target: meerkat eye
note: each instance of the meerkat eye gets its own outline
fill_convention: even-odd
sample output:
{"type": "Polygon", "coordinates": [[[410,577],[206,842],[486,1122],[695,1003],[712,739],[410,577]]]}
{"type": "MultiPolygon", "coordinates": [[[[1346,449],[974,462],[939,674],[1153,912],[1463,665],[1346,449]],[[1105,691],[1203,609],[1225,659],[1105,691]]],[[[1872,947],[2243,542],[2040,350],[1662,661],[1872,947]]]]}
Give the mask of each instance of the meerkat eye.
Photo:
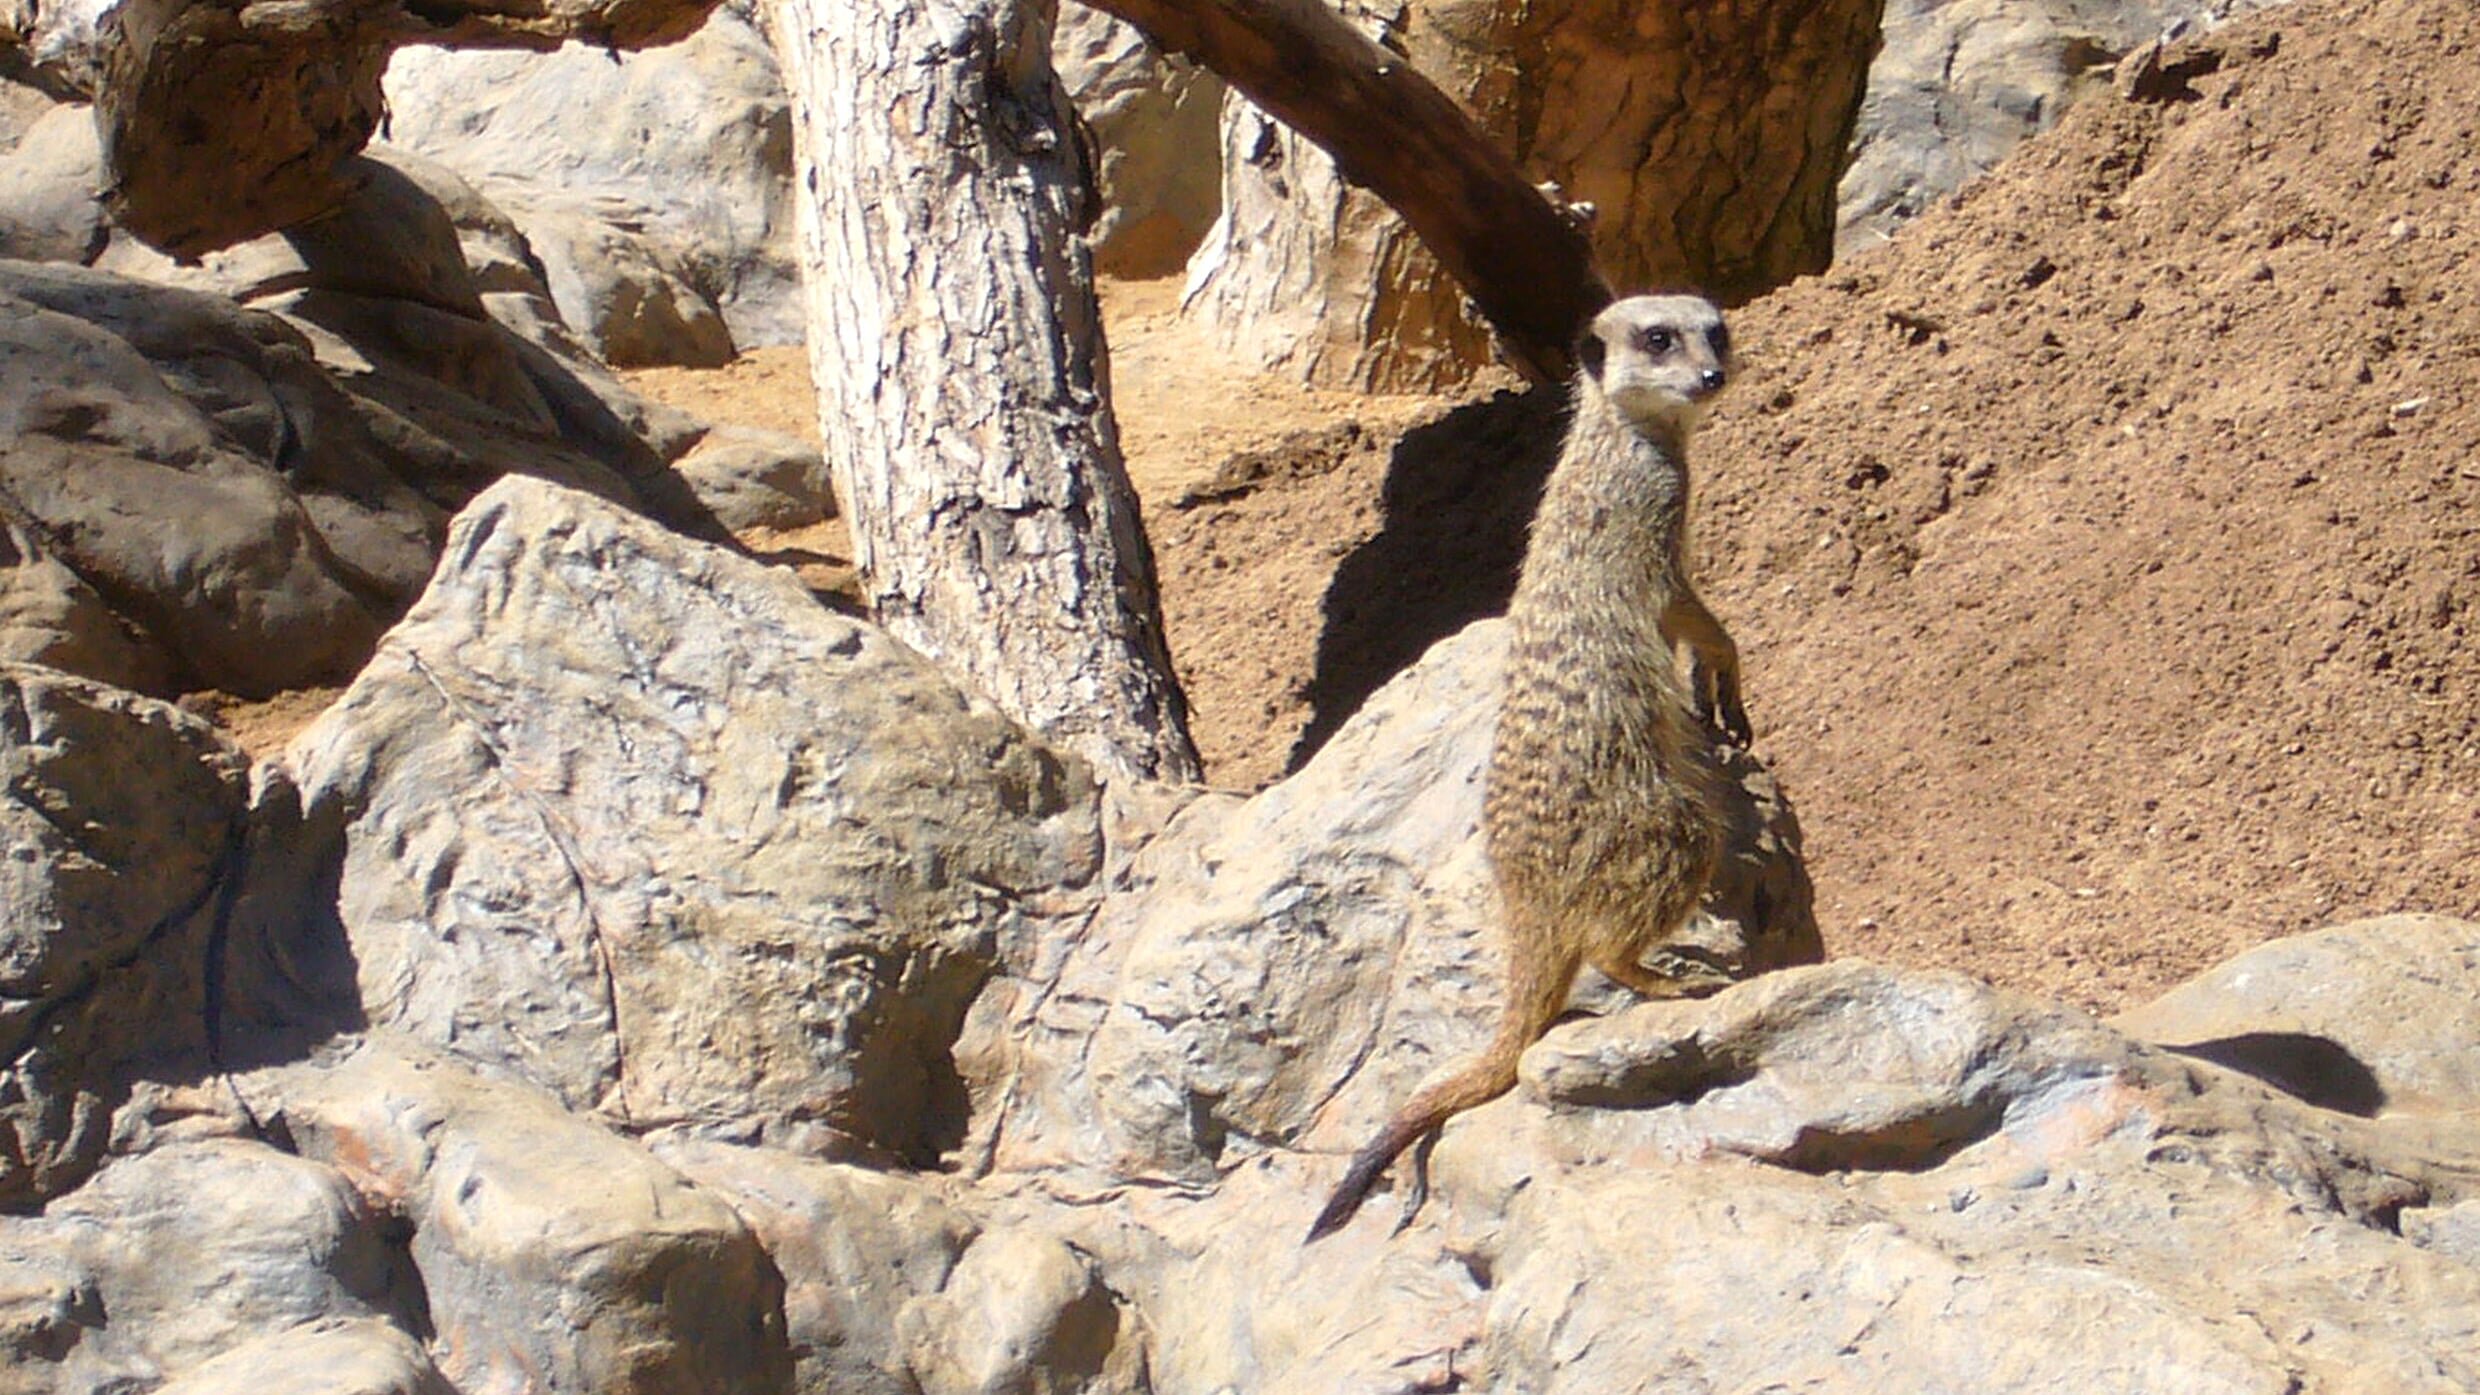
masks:
{"type": "Polygon", "coordinates": [[[1730,337],[1726,326],[1716,325],[1710,333],[1709,340],[1714,354],[1719,358],[1728,358],[1730,350],[1730,337]]]}
{"type": "Polygon", "coordinates": [[[1673,332],[1666,328],[1653,327],[1642,330],[1639,336],[1639,348],[1648,355],[1658,356],[1670,353],[1677,343],[1673,332]]]}

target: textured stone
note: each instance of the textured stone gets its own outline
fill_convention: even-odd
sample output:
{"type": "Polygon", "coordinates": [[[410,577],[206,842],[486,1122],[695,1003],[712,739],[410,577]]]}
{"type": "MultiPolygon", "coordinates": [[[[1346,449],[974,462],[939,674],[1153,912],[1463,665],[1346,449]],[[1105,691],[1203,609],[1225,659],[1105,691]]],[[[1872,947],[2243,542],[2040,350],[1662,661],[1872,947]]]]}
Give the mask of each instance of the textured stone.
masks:
{"type": "Polygon", "coordinates": [[[2480,1052],[2440,1050],[2440,1031],[2480,1020],[2480,925],[2437,915],[2394,915],[2359,921],[2312,934],[2289,937],[2243,952],[2157,999],[2112,1019],[2117,1030],[2250,1074],[2317,1104],[2354,1113],[2480,1113],[2480,1052]]]}
{"type": "Polygon", "coordinates": [[[1053,61],[1093,139],[1100,215],[1089,235],[1098,272],[1133,279],[1149,279],[1178,273],[1216,217],[1220,201],[1221,155],[1217,136],[1225,84],[1212,72],[1158,50],[1135,27],[1102,12],[1071,3],[1062,6],[1053,42],[1053,61]]]}
{"type": "Polygon", "coordinates": [[[810,526],[837,515],[825,464],[817,448],[791,435],[722,425],[707,433],[673,466],[702,505],[722,526],[736,533],[751,528],[793,529],[810,526]]]}
{"type": "Polygon", "coordinates": [[[654,1144],[663,1160],[711,1192],[727,1199],[765,1246],[784,1277],[784,1325],[796,1359],[796,1389],[842,1395],[917,1395],[922,1388],[898,1322],[916,1302],[940,1292],[981,1229],[970,1217],[948,1205],[926,1181],[760,1148],[748,1148],[693,1139],[666,1138],[654,1144]]]}
{"type": "Polygon", "coordinates": [[[352,1170],[361,1187],[401,1208],[413,1228],[408,1252],[420,1275],[440,1370],[459,1391],[536,1390],[552,1395],[761,1395],[789,1389],[791,1360],[782,1325],[782,1277],[730,1206],[665,1167],[643,1148],[573,1114],[538,1089],[488,1078],[384,1037],[335,1064],[289,1068],[272,1076],[291,1129],[307,1153],[352,1170]]]}
{"type": "Polygon", "coordinates": [[[0,665],[0,777],[13,797],[0,806],[0,827],[12,855],[0,864],[0,1208],[23,1209],[60,1195],[95,1170],[111,1138],[112,1118],[138,1078],[193,1069],[205,1046],[203,990],[208,936],[218,893],[235,875],[248,797],[246,760],[206,724],[164,704],[33,666],[0,665]]]}
{"type": "Polygon", "coordinates": [[[434,1366],[420,1343],[397,1326],[374,1319],[333,1318],[313,1322],[249,1342],[186,1372],[157,1388],[157,1395],[458,1395],[434,1366]]]}
{"type": "Polygon", "coordinates": [[[343,829],[342,908],[369,1018],[546,1086],[568,1104],[648,1127],[681,1123],[813,1149],[845,1142],[928,1161],[960,1125],[962,1100],[947,1048],[1002,936],[1045,933],[1048,897],[1090,879],[1098,853],[1091,778],[874,630],[824,611],[790,574],[688,541],[585,495],[510,479],[459,516],[437,578],[352,687],[292,749],[311,818],[343,829]]]}
{"type": "Polygon", "coordinates": [[[898,1332],[911,1353],[911,1367],[925,1395],[1005,1395],[1009,1392],[1135,1392],[1145,1390],[1142,1354],[1113,1298],[1086,1259],[1054,1235],[1028,1229],[1004,1228],[983,1233],[964,1254],[939,1293],[914,1301],[899,1317],[898,1332]]]}
{"type": "Polygon", "coordinates": [[[111,1164],[88,1185],[51,1206],[37,1225],[49,1229],[91,1281],[103,1322],[89,1339],[130,1367],[174,1375],[265,1334],[332,1317],[417,1321],[424,1299],[391,1224],[336,1169],[246,1139],[216,1138],[167,1146],[111,1164]]]}
{"type": "Polygon", "coordinates": [[[69,267],[0,263],[0,417],[14,428],[0,457],[0,480],[27,530],[104,597],[184,680],[256,696],[288,685],[340,678],[376,638],[383,621],[368,592],[423,565],[424,542],[373,516],[372,482],[340,395],[318,375],[297,335],[216,297],[151,287],[69,267]],[[324,426],[337,432],[339,452],[288,479],[278,465],[304,446],[326,444],[324,426]]]}
{"type": "Polygon", "coordinates": [[[621,55],[587,43],[538,54],[420,48],[400,51],[387,74],[392,140],[462,172],[509,210],[545,259],[579,269],[573,280],[553,269],[553,290],[564,319],[611,361],[703,362],[718,341],[726,348],[799,343],[803,337],[797,254],[793,246],[790,118],[773,50],[747,5],[725,4],[695,34],[676,44],[621,55]],[[667,304],[681,325],[710,324],[682,338],[632,341],[631,305],[667,304]],[[633,268],[583,255],[605,240],[627,248],[633,268]]]}
{"type": "MultiPolygon", "coordinates": [[[[38,660],[153,693],[213,686],[246,696],[344,680],[427,579],[449,514],[504,473],[551,479],[644,509],[691,535],[722,538],[726,527],[671,461],[714,435],[728,465],[699,467],[725,511],[797,513],[816,455],[797,443],[739,438],[635,397],[558,325],[529,247],[506,217],[450,171],[399,150],[356,157],[357,191],[334,216],[178,263],[124,236],[96,254],[112,277],[60,265],[0,263],[0,356],[10,367],[0,391],[0,480],[16,504],[0,563],[0,656],[38,660]]],[[[82,125],[77,109],[62,106],[39,129],[82,125]]],[[[40,187],[3,207],[43,207],[40,187]]]]}
{"type": "Polygon", "coordinates": [[[0,258],[80,262],[90,261],[104,244],[107,235],[97,192],[102,180],[100,147],[90,109],[78,103],[48,107],[0,157],[0,258]]]}

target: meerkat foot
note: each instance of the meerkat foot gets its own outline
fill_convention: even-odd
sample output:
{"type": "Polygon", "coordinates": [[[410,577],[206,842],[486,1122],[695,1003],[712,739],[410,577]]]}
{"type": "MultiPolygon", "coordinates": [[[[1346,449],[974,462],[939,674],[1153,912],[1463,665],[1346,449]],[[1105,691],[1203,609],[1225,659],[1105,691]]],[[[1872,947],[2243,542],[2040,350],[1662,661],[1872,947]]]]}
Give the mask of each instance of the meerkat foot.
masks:
{"type": "Polygon", "coordinates": [[[1736,666],[1703,663],[1692,660],[1688,677],[1692,715],[1717,736],[1743,749],[1749,748],[1753,739],[1751,724],[1743,702],[1736,666]]]}
{"type": "Polygon", "coordinates": [[[1751,746],[1753,739],[1752,726],[1740,696],[1737,682],[1719,686],[1711,711],[1702,714],[1710,726],[1714,726],[1733,744],[1745,750],[1751,746]]]}
{"type": "Polygon", "coordinates": [[[1661,1000],[1709,996],[1735,981],[1730,975],[1715,966],[1665,950],[1656,950],[1653,955],[1659,965],[1650,967],[1623,955],[1615,954],[1593,959],[1593,966],[1607,977],[1646,999],[1661,1000]]]}

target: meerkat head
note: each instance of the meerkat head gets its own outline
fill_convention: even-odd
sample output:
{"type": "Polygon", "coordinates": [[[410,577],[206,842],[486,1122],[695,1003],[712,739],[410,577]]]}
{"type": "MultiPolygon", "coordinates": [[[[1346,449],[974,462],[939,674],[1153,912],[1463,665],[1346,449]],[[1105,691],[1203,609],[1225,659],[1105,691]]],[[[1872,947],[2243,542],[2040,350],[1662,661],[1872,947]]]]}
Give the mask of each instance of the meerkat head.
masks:
{"type": "Polygon", "coordinates": [[[1727,383],[1732,365],[1728,332],[1719,309],[1700,296],[1682,294],[1633,296],[1616,301],[1598,314],[1577,347],[1580,370],[1625,419],[1641,429],[1660,426],[1683,433],[1696,427],[1706,402],[1727,383]]]}

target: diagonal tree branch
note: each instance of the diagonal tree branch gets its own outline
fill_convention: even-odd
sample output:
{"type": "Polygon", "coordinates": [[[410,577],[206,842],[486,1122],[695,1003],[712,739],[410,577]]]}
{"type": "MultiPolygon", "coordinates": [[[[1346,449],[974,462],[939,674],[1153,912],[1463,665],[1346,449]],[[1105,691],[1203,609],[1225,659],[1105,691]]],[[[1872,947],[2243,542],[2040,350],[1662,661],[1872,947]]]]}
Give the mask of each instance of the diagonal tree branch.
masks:
{"type": "Polygon", "coordinates": [[[1582,227],[1532,183],[1455,102],[1402,58],[1353,28],[1323,0],[1086,0],[1138,27],[1158,44],[1196,59],[1330,154],[1346,178],[1371,190],[1398,211],[1496,329],[1508,358],[1535,380],[1561,381],[1569,369],[1570,346],[1586,322],[1611,298],[1582,227]]]}

